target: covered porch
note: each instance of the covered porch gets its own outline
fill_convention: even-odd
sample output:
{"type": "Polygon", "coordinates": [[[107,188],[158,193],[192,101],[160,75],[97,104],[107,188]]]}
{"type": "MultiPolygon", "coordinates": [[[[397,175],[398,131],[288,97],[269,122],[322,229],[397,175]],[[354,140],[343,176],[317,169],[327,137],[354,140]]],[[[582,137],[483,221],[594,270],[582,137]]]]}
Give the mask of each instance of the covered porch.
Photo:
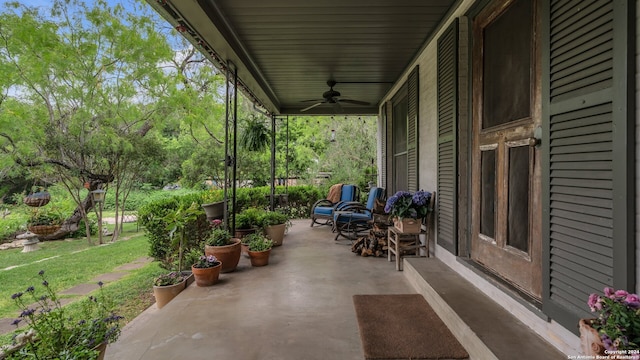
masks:
{"type": "MultiPolygon", "coordinates": [[[[396,271],[393,263],[385,258],[362,257],[351,253],[349,241],[336,241],[328,226],[309,228],[307,219],[295,220],[282,246],[274,249],[268,267],[252,268],[248,259],[243,257],[236,272],[221,275],[221,282],[211,287],[200,288],[193,284],[160,310],[154,305],[126,326],[119,340],[107,348],[106,359],[171,359],[182,358],[205,359],[363,359],[363,352],[352,297],[358,294],[397,294],[420,293],[429,301],[473,359],[541,359],[559,359],[565,357],[525,326],[467,283],[459,279],[436,259],[426,261],[422,258],[408,259],[403,272],[396,271]]],[[[396,311],[400,309],[379,309],[383,311],[396,311]]]]}

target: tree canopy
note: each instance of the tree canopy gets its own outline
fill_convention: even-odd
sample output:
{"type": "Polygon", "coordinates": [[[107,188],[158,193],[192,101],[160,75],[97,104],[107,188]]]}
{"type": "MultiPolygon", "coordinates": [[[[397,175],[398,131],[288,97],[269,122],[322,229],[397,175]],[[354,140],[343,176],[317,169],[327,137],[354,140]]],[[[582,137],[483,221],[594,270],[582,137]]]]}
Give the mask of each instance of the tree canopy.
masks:
{"type": "MultiPolygon", "coordinates": [[[[125,202],[127,189],[145,183],[158,187],[177,181],[188,187],[202,186],[207,179],[220,184],[224,170],[225,98],[225,79],[196,48],[182,37],[145,3],[135,1],[122,5],[111,6],[105,1],[55,0],[46,7],[30,7],[17,2],[5,3],[0,12],[0,170],[0,200],[11,184],[26,186],[31,181],[63,183],[78,201],[78,207],[67,223],[67,231],[92,208],[83,185],[88,183],[91,190],[113,186],[125,202]]],[[[287,165],[289,175],[311,181],[320,170],[332,173],[335,181],[361,182],[375,155],[375,120],[371,118],[290,117],[288,121],[277,118],[277,177],[285,177],[287,165]],[[330,137],[331,128],[339,135],[335,144],[330,137]]],[[[240,147],[237,160],[239,177],[243,184],[266,184],[270,176],[270,155],[271,119],[254,111],[253,104],[240,96],[238,120],[240,147]]]]}

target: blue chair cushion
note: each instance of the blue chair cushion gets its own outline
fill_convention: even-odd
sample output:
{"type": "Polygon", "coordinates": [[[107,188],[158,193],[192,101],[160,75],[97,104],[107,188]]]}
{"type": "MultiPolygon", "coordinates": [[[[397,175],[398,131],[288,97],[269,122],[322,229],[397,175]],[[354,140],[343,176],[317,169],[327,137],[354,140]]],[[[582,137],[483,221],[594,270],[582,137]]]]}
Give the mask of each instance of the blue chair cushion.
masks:
{"type": "Polygon", "coordinates": [[[341,201],[353,201],[355,200],[356,190],[356,186],[354,185],[343,185],[341,191],[341,201]]]}
{"type": "Polygon", "coordinates": [[[345,213],[341,214],[339,213],[334,215],[334,220],[336,223],[361,222],[366,222],[372,219],[370,214],[362,213],[345,213]]]}
{"type": "Polygon", "coordinates": [[[333,207],[328,207],[318,206],[314,208],[314,214],[322,215],[326,215],[328,216],[333,214],[333,207]]]}
{"type": "Polygon", "coordinates": [[[382,199],[383,193],[383,188],[377,187],[372,187],[369,194],[368,200],[365,206],[369,209],[373,209],[375,202],[376,199],[382,199]]]}

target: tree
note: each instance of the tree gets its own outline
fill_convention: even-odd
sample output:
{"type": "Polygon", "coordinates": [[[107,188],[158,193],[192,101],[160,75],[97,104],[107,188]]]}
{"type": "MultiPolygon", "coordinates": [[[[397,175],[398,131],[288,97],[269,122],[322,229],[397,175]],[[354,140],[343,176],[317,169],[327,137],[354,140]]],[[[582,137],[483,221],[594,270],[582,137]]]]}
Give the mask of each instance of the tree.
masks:
{"type": "Polygon", "coordinates": [[[171,59],[172,53],[164,37],[156,30],[154,22],[147,16],[127,14],[121,4],[110,8],[105,0],[98,0],[90,6],[78,0],[55,0],[49,9],[28,7],[17,3],[10,3],[5,11],[0,14],[0,72],[14,74],[3,79],[0,88],[4,93],[0,107],[1,149],[5,156],[3,162],[9,159],[19,166],[40,169],[64,184],[77,201],[78,206],[59,232],[49,237],[60,238],[75,230],[82,218],[88,225],[87,212],[93,206],[88,194],[81,197],[82,184],[89,182],[89,191],[104,188],[130,166],[122,166],[138,159],[137,144],[172,111],[167,100],[173,92],[173,78],[158,65],[171,59]]]}

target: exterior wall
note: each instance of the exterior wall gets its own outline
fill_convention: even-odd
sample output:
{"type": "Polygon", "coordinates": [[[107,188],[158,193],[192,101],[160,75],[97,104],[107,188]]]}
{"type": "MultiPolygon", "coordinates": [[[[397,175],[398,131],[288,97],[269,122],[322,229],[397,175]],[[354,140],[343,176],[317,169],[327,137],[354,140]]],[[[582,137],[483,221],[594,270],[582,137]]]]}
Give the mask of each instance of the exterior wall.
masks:
{"type": "MultiPolygon", "coordinates": [[[[467,0],[461,2],[459,6],[445,23],[437,34],[427,44],[414,63],[409,66],[407,72],[395,85],[389,96],[389,99],[405,81],[408,73],[417,64],[420,69],[419,117],[419,187],[426,190],[437,189],[437,40],[454,18],[461,17],[475,1],[467,0]]],[[[529,309],[495,286],[481,275],[460,263],[450,252],[439,246],[435,246],[435,256],[478,287],[482,291],[512,313],[521,321],[564,353],[573,355],[581,353],[579,337],[553,320],[547,321],[542,313],[536,314],[529,309]]],[[[640,210],[640,0],[637,0],[636,13],[636,179],[636,208],[640,210]]],[[[640,292],[640,226],[636,226],[636,292],[640,292]]],[[[636,211],[636,224],[640,224],[640,211],[636,211]]],[[[463,122],[465,116],[461,112],[459,119],[463,122]]],[[[462,94],[463,100],[467,98],[466,94],[462,94]]],[[[467,91],[461,87],[460,92],[467,91]]],[[[462,76],[466,75],[462,68],[462,76]]],[[[466,41],[464,37],[460,41],[466,41]]]]}

